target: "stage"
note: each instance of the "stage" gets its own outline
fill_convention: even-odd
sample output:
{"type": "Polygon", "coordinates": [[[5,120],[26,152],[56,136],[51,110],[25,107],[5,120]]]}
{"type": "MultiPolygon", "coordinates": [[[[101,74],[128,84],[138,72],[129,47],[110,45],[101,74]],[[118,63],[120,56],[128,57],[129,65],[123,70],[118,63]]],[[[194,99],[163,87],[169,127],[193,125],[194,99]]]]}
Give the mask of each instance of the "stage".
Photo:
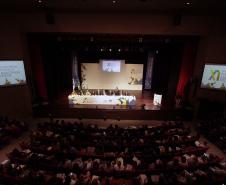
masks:
{"type": "Polygon", "coordinates": [[[95,104],[97,105],[87,104],[89,105],[81,104],[80,105],[74,104],[69,104],[68,99],[69,92],[64,93],[60,95],[52,101],[33,105],[33,113],[35,117],[47,117],[51,115],[56,118],[63,118],[94,119],[103,119],[130,120],[128,119],[135,120],[154,120],[152,119],[158,120],[175,119],[183,117],[190,119],[192,112],[187,110],[177,109],[167,104],[163,99],[161,106],[154,106],[153,101],[154,94],[149,91],[129,91],[130,95],[136,96],[136,105],[103,105],[95,104]]]}

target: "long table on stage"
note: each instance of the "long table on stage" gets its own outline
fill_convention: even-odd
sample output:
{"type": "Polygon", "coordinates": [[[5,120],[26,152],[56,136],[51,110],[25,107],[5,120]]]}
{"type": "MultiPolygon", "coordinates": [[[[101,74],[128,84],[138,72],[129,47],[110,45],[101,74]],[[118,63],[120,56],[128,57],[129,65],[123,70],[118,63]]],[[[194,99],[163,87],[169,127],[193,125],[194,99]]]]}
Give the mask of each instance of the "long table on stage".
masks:
{"type": "Polygon", "coordinates": [[[134,96],[127,96],[119,95],[121,96],[113,95],[111,96],[107,95],[74,95],[72,94],[68,96],[69,104],[90,104],[107,105],[135,105],[136,103],[136,97],[134,96]]]}

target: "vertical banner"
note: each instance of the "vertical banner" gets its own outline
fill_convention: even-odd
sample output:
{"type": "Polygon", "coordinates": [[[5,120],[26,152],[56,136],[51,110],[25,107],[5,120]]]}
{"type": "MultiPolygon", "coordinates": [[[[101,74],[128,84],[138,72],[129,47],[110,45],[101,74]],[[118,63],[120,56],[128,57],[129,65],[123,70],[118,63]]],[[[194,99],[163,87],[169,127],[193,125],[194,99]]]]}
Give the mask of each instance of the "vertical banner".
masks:
{"type": "Polygon", "coordinates": [[[149,90],[151,89],[152,85],[152,75],[153,71],[154,57],[152,53],[150,52],[149,51],[148,58],[146,72],[145,81],[145,85],[144,89],[149,90]]]}
{"type": "Polygon", "coordinates": [[[71,90],[76,90],[74,89],[80,85],[80,83],[78,73],[78,63],[77,56],[75,52],[73,52],[72,55],[72,85],[73,89],[71,90]]]}

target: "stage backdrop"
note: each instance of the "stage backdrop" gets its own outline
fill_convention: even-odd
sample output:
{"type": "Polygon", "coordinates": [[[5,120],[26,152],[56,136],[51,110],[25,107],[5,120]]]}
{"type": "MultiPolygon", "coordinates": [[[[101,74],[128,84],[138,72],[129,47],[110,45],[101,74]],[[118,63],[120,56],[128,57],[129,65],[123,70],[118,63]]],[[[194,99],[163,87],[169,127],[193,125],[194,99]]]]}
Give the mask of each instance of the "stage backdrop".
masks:
{"type": "Polygon", "coordinates": [[[81,78],[83,86],[83,87],[91,89],[115,89],[117,88],[123,90],[142,90],[143,78],[143,64],[125,64],[123,61],[122,63],[120,72],[107,72],[103,71],[100,63],[81,63],[81,78]]]}

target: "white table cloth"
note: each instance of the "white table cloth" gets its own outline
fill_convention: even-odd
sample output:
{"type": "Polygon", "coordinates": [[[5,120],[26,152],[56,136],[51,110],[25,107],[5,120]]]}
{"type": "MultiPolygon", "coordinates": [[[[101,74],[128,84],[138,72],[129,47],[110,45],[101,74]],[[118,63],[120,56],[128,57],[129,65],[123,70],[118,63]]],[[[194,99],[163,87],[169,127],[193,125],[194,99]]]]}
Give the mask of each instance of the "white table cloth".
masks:
{"type": "Polygon", "coordinates": [[[69,104],[96,104],[113,105],[135,105],[136,101],[136,97],[134,96],[119,96],[97,95],[70,95],[68,96],[69,104]]]}

